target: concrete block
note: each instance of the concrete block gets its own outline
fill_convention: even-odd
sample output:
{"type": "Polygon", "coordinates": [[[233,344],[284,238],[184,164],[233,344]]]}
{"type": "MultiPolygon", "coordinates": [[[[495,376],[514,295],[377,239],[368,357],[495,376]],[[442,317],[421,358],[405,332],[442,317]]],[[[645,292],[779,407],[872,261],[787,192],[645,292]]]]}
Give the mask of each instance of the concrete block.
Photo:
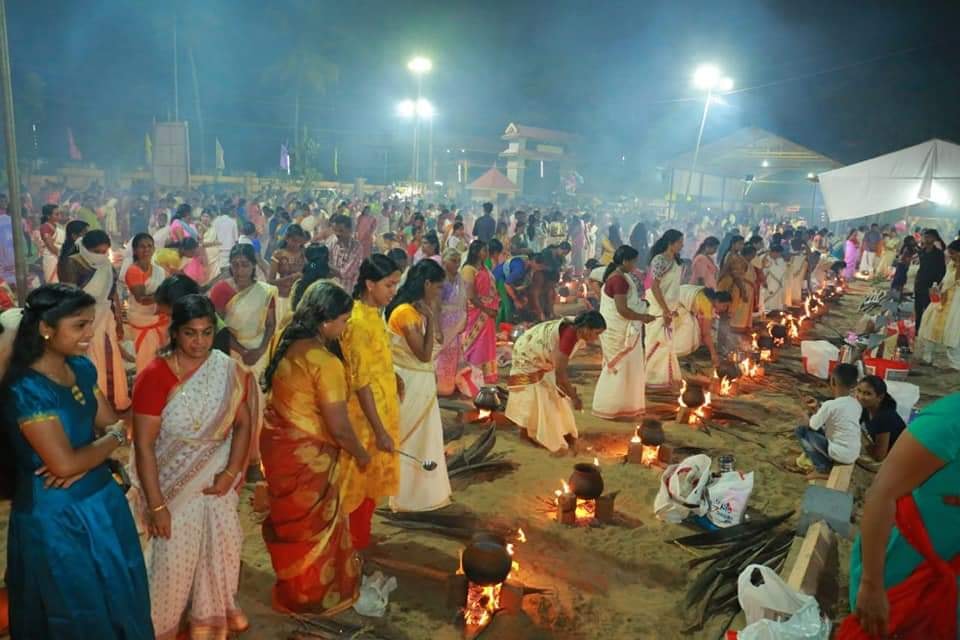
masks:
{"type": "Polygon", "coordinates": [[[802,500],[801,509],[797,530],[800,535],[805,535],[809,527],[819,521],[824,521],[833,531],[844,537],[849,537],[852,529],[851,522],[853,510],[853,496],[848,493],[815,485],[809,485],[802,500]]]}

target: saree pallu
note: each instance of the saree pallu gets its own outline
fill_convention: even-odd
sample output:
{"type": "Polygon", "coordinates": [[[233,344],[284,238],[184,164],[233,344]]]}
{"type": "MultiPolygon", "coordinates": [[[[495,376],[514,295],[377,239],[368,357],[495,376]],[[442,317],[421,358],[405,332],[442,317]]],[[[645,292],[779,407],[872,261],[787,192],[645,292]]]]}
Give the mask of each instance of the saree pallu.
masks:
{"type": "MultiPolygon", "coordinates": [[[[168,317],[157,314],[156,304],[142,305],[132,295],[128,298],[127,323],[132,331],[136,357],[136,367],[138,372],[143,371],[156,356],[158,350],[169,341],[167,331],[169,321],[168,317]]],[[[155,267],[151,271],[150,278],[145,285],[145,294],[149,296],[153,295],[165,278],[165,273],[162,269],[155,267]]]]}
{"type": "MultiPolygon", "coordinates": [[[[603,357],[600,376],[596,386],[592,409],[594,415],[608,420],[642,414],[645,408],[645,357],[640,323],[624,318],[616,308],[615,299],[602,290],[601,294],[600,311],[606,322],[606,329],[600,336],[603,357]]],[[[638,312],[640,299],[632,276],[627,276],[629,291],[627,297],[627,307],[638,312]]]]}
{"type": "Polygon", "coordinates": [[[442,396],[449,396],[456,390],[457,376],[462,355],[461,335],[467,323],[465,286],[458,274],[456,281],[452,283],[448,281],[444,283],[441,298],[440,327],[443,337],[443,343],[436,357],[436,366],[437,388],[438,394],[442,396]]]}
{"type": "MultiPolygon", "coordinates": [[[[507,379],[509,395],[505,413],[506,417],[526,431],[529,437],[535,440],[553,453],[568,448],[565,436],[579,437],[571,401],[557,388],[553,355],[559,343],[559,331],[564,319],[556,319],[536,325],[524,333],[516,342],[514,346],[511,372],[507,379]]],[[[581,344],[578,343],[570,357],[581,344]]]]}
{"type": "Polygon", "coordinates": [[[444,450],[443,431],[437,396],[436,376],[433,363],[421,362],[411,351],[404,336],[388,328],[395,371],[404,382],[405,392],[400,407],[400,439],[396,444],[397,448],[421,459],[436,461],[437,467],[432,471],[425,471],[418,462],[406,457],[400,458],[400,473],[398,494],[389,500],[392,511],[426,511],[438,509],[449,504],[452,491],[447,472],[444,450]]]}
{"type": "Polygon", "coordinates": [[[667,388],[680,384],[681,374],[673,343],[673,335],[677,318],[673,316],[670,328],[664,325],[663,316],[678,311],[678,302],[680,294],[681,269],[679,265],[673,264],[670,268],[660,279],[660,288],[668,309],[663,309],[649,288],[646,297],[649,307],[649,313],[657,318],[646,326],[646,385],[656,388],[667,388]]]}
{"type": "MultiPolygon", "coordinates": [[[[252,285],[234,295],[227,304],[224,320],[234,338],[245,348],[254,349],[261,345],[266,329],[266,323],[271,307],[271,301],[275,302],[278,296],[276,287],[256,280],[252,285]]],[[[251,396],[251,422],[253,430],[250,458],[253,461],[259,460],[259,435],[263,425],[263,408],[265,404],[264,393],[259,385],[259,381],[269,361],[269,349],[266,349],[260,359],[252,366],[245,365],[239,354],[233,353],[234,358],[257,382],[251,396]]]]}
{"type": "Polygon", "coordinates": [[[116,320],[112,307],[112,298],[116,275],[108,262],[96,267],[92,276],[81,288],[96,299],[94,326],[94,334],[87,354],[97,369],[98,386],[117,411],[124,411],[131,405],[125,367],[119,345],[116,320]]]}
{"type": "Polygon", "coordinates": [[[270,492],[270,515],[262,526],[263,537],[270,554],[277,579],[272,592],[272,604],[276,610],[321,613],[326,616],[335,615],[351,607],[359,596],[361,565],[351,541],[348,512],[342,507],[341,488],[345,468],[339,447],[319,440],[315,435],[304,432],[272,411],[261,436],[262,461],[270,492]]]}
{"type": "MultiPolygon", "coordinates": [[[[220,497],[202,493],[228,464],[233,435],[232,428],[238,409],[255,384],[231,358],[215,350],[195,373],[172,392],[161,415],[161,429],[155,445],[160,487],[172,519],[170,539],[152,538],[147,541],[144,552],[150,584],[153,624],[158,640],[169,640],[176,637],[184,621],[189,623],[192,638],[225,638],[229,632],[245,630],[249,622],[236,604],[243,534],[237,513],[239,497],[235,489],[220,497]]],[[[143,521],[147,510],[135,464],[131,465],[131,479],[136,490],[129,492],[133,511],[143,521]]]]}
{"type": "Polygon", "coordinates": [[[477,270],[473,283],[474,292],[481,302],[481,308],[468,303],[466,328],[463,334],[462,341],[465,359],[470,365],[484,368],[485,377],[495,382],[496,376],[496,326],[495,319],[484,313],[484,309],[499,310],[500,299],[495,286],[495,281],[491,273],[485,266],[477,270]]]}
{"type": "Polygon", "coordinates": [[[787,267],[787,271],[785,284],[785,306],[790,307],[799,307],[803,305],[802,288],[804,280],[804,273],[807,259],[805,254],[796,254],[791,257],[787,267]]]}
{"type": "Polygon", "coordinates": [[[785,306],[785,288],[784,284],[786,279],[786,264],[784,260],[780,259],[778,260],[771,260],[768,264],[766,272],[765,283],[762,293],[764,300],[764,309],[766,312],[775,311],[782,311],[785,306]]]}

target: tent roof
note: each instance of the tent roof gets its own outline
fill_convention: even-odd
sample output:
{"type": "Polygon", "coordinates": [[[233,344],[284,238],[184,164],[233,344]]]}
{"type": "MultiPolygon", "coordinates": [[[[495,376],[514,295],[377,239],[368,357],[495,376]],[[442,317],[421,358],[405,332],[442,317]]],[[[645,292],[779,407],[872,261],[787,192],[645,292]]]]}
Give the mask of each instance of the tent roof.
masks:
{"type": "Polygon", "coordinates": [[[929,141],[818,175],[820,187],[829,217],[832,221],[854,219],[928,202],[947,208],[960,207],[960,145],[938,139],[929,141]]]}
{"type": "Polygon", "coordinates": [[[468,185],[468,189],[480,190],[480,189],[497,191],[502,192],[512,192],[519,191],[519,187],[505,176],[495,167],[491,167],[490,169],[474,181],[468,185]]]}
{"type": "MultiPolygon", "coordinates": [[[[783,179],[789,173],[798,174],[796,179],[805,179],[806,173],[818,173],[843,166],[835,160],[773,133],[756,127],[747,127],[712,142],[701,145],[695,171],[713,175],[742,179],[747,175],[754,175],[756,180],[777,176],[783,179]]],[[[690,151],[666,161],[665,167],[677,169],[690,169],[694,153],[690,151]]]]}

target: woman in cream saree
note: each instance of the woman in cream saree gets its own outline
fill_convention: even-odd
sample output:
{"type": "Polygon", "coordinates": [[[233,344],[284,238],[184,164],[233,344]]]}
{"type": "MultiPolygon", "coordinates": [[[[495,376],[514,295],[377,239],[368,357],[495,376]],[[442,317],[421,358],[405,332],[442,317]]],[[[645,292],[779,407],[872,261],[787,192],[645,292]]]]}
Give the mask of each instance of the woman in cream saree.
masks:
{"type": "Polygon", "coordinates": [[[127,301],[127,323],[132,330],[135,350],[137,372],[143,371],[152,361],[161,347],[168,342],[167,329],[169,317],[159,314],[153,296],[165,278],[165,271],[151,262],[154,251],[154,241],[148,234],[142,233],[135,236],[132,241],[133,262],[122,272],[121,276],[130,294],[127,301]]]}
{"type": "Polygon", "coordinates": [[[428,511],[446,506],[450,501],[451,489],[444,456],[443,433],[438,402],[434,355],[438,340],[437,330],[439,298],[445,277],[444,269],[432,260],[423,260],[410,269],[406,280],[386,310],[388,329],[395,371],[402,381],[404,390],[400,407],[400,437],[397,448],[422,460],[432,460],[438,465],[429,472],[411,458],[402,457],[400,463],[399,492],[389,501],[393,511],[428,511]]]}
{"type": "Polygon", "coordinates": [[[93,230],[83,236],[79,245],[79,251],[65,261],[61,270],[62,282],[77,285],[97,300],[94,324],[94,335],[87,354],[96,367],[98,386],[117,411],[124,411],[129,408],[130,402],[125,366],[119,343],[123,333],[120,317],[120,305],[116,289],[116,276],[108,254],[110,247],[110,237],[103,231],[93,230]]]}
{"type": "Polygon", "coordinates": [[[668,388],[681,384],[681,374],[677,357],[673,343],[674,324],[678,315],[682,268],[676,261],[683,246],[684,235],[677,230],[670,229],[652,246],[650,267],[651,287],[646,293],[646,299],[649,305],[648,313],[656,318],[646,328],[646,378],[647,386],[658,388],[668,388]]]}
{"type": "MultiPolygon", "coordinates": [[[[230,254],[230,277],[217,283],[210,292],[210,297],[230,333],[230,353],[258,382],[266,367],[268,360],[268,348],[277,325],[276,312],[277,290],[275,286],[253,279],[257,260],[251,245],[236,244],[230,254]]],[[[254,431],[253,435],[248,480],[259,480],[259,434],[262,427],[264,400],[263,392],[258,390],[254,392],[256,403],[251,416],[254,431]]]]}
{"type": "Polygon", "coordinates": [[[134,446],[131,478],[135,489],[130,494],[132,509],[150,535],[144,553],[150,585],[153,625],[158,640],[174,640],[185,625],[190,627],[190,638],[226,638],[228,633],[243,631],[250,625],[236,603],[243,535],[237,512],[239,498],[237,490],[250,446],[250,419],[245,400],[252,392],[252,378],[230,357],[212,349],[216,318],[212,303],[201,295],[188,295],[173,306],[171,332],[173,350],[168,356],[156,359],[138,376],[134,393],[134,446]]]}

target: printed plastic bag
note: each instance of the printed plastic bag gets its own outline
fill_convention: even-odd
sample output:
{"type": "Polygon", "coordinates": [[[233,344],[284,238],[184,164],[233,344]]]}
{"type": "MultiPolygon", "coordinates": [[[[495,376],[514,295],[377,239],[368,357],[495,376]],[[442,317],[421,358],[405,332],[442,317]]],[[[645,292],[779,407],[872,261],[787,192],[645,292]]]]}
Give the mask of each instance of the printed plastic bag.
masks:
{"type": "Polygon", "coordinates": [[[745,474],[737,471],[723,473],[712,483],[708,485],[706,490],[709,506],[708,519],[716,526],[724,528],[739,524],[745,512],[754,484],[754,476],[753,471],[745,474]]]}
{"type": "Polygon", "coordinates": [[[390,593],[398,587],[396,577],[387,578],[379,570],[373,574],[363,576],[359,597],[353,608],[358,614],[369,617],[381,617],[386,613],[390,593]]]}
{"type": "Polygon", "coordinates": [[[747,626],[738,633],[738,640],[828,640],[830,635],[830,622],[821,617],[819,607],[815,598],[795,591],[784,582],[774,570],[766,566],[753,564],[747,567],[738,577],[738,599],[747,621],[747,626]]]}
{"type": "Polygon", "coordinates": [[[707,513],[708,505],[704,492],[710,479],[711,460],[709,456],[699,454],[685,459],[678,464],[669,466],[661,476],[659,490],[654,503],[654,512],[659,519],[672,523],[680,523],[690,515],[703,515],[707,513]]]}

